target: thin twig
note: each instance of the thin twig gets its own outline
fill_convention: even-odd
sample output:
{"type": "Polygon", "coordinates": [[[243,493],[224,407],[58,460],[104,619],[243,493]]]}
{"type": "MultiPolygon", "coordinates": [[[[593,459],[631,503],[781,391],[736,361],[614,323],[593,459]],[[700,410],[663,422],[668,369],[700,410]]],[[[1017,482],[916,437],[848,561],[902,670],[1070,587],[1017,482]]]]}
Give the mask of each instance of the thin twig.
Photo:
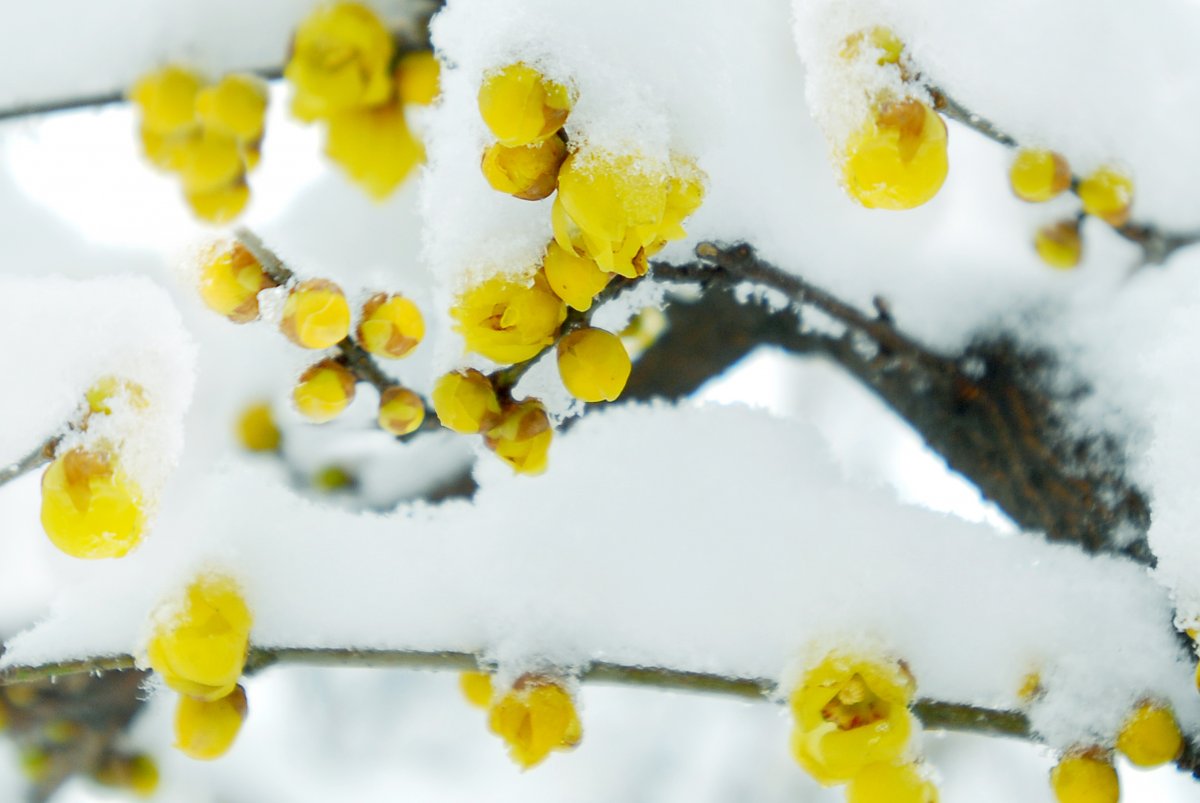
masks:
{"type": "Polygon", "coordinates": [[[0,469],[0,486],[38,469],[53,460],[55,451],[61,439],[60,437],[56,436],[47,440],[17,462],[0,469]]]}

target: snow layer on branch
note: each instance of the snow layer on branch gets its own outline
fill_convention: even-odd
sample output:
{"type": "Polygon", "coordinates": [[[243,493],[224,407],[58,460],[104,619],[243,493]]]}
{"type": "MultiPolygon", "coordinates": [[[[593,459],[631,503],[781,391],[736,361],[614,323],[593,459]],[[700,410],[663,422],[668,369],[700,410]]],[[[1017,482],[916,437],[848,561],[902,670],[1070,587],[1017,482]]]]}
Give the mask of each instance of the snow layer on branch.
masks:
{"type": "Polygon", "coordinates": [[[10,333],[21,333],[21,342],[0,354],[0,373],[8,378],[9,388],[0,404],[0,463],[14,462],[54,435],[64,435],[61,449],[102,440],[118,443],[123,467],[152,500],[178,461],[183,447],[183,416],[191,400],[196,358],[194,345],[166,291],[145,278],[115,277],[78,282],[56,277],[22,278],[0,276],[0,297],[3,301],[2,320],[10,333]],[[140,385],[146,399],[144,407],[119,394],[113,401],[111,414],[90,417],[87,432],[68,431],[68,425],[82,423],[85,392],[104,377],[114,377],[140,385]]]}
{"type": "Polygon", "coordinates": [[[813,430],[739,408],[629,407],[586,418],[555,445],[549,474],[534,480],[483,470],[477,503],[407,508],[391,516],[357,517],[297,500],[248,467],[213,476],[173,502],[156,537],[127,559],[63,592],[47,621],[11,640],[3,661],[8,665],[138,650],[150,611],[203,567],[219,566],[239,576],[256,619],[253,640],[262,646],[360,647],[481,651],[510,670],[542,663],[571,667],[596,659],[789,681],[806,654],[840,644],[870,644],[907,659],[926,697],[1012,707],[1026,673],[1040,671],[1047,694],[1032,712],[1036,725],[1054,745],[1110,738],[1130,705],[1147,693],[1170,700],[1187,728],[1200,722],[1189,666],[1170,629],[1170,604],[1162,590],[1139,568],[1026,537],[1003,537],[981,526],[903,505],[885,490],[847,483],[813,430]]]}

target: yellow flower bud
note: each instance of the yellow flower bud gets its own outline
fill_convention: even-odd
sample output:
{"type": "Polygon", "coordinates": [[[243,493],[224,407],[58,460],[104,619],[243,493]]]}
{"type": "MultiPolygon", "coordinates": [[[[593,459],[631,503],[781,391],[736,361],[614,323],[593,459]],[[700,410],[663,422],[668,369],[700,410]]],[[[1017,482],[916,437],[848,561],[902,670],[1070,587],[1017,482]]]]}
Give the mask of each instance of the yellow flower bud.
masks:
{"type": "Polygon", "coordinates": [[[23,748],[19,757],[19,765],[21,773],[28,781],[37,784],[47,779],[53,769],[53,759],[46,750],[39,748],[23,748]]]}
{"type": "Polygon", "coordinates": [[[874,763],[866,766],[850,780],[846,790],[846,803],[938,803],[938,792],[934,784],[924,777],[916,765],[909,763],[900,764],[874,763]]]}
{"type": "Polygon", "coordinates": [[[92,776],[98,783],[111,788],[126,789],[141,797],[152,797],[157,790],[159,783],[159,773],[157,765],[151,756],[144,754],[137,754],[132,756],[118,755],[109,755],[92,776]]]}
{"type": "Polygon", "coordinates": [[[325,153],[333,161],[357,184],[376,200],[382,200],[392,193],[424,158],[424,147],[410,130],[401,107],[396,102],[388,105],[369,109],[353,109],[337,113],[329,117],[325,153]]]}
{"type": "Polygon", "coordinates": [[[492,188],[524,200],[536,201],[548,197],[555,191],[559,169],[566,157],[566,146],[560,137],[551,137],[526,146],[509,147],[497,142],[484,152],[481,166],[483,174],[492,188]]]}
{"type": "Polygon", "coordinates": [[[313,476],[311,481],[313,488],[323,493],[332,493],[351,488],[355,486],[357,482],[356,478],[345,468],[335,465],[331,465],[318,470],[313,476]]]}
{"type": "Polygon", "coordinates": [[[479,671],[465,671],[460,674],[460,689],[467,700],[471,705],[485,709],[490,707],[493,697],[493,685],[490,673],[479,671]]]}
{"type": "Polygon", "coordinates": [[[531,475],[541,474],[546,468],[548,451],[553,433],[543,405],[537,399],[527,399],[503,409],[497,422],[483,434],[485,445],[494,452],[517,473],[531,475]]]}
{"type": "Polygon", "coordinates": [[[441,377],[435,385],[431,395],[434,409],[442,425],[458,433],[475,434],[490,427],[499,419],[501,408],[495,391],[489,379],[478,371],[470,369],[462,372],[451,372],[441,377]]]}
{"type": "Polygon", "coordinates": [[[399,387],[389,387],[382,393],[378,415],[378,423],[383,430],[395,436],[407,435],[419,429],[425,418],[424,403],[420,396],[410,390],[399,387]]]}
{"type": "Polygon", "coordinates": [[[1133,764],[1140,767],[1154,767],[1171,762],[1178,758],[1184,748],[1183,736],[1173,714],[1169,708],[1153,702],[1143,702],[1128,716],[1117,737],[1116,748],[1133,764]]]}
{"type": "Polygon", "coordinates": [[[183,160],[185,151],[190,141],[200,133],[195,128],[185,128],[178,132],[160,133],[143,126],[139,130],[139,137],[145,157],[156,167],[162,170],[173,171],[178,170],[183,160]]]}
{"type": "Polygon", "coordinates": [[[74,557],[91,559],[123,557],[139,543],[146,525],[140,489],[123,472],[112,453],[76,448],[56,457],[42,477],[41,523],[51,541],[63,552],[74,557]]]}
{"type": "Polygon", "coordinates": [[[922,205],[934,197],[943,184],[948,171],[946,126],[939,116],[921,100],[909,98],[882,104],[860,130],[846,143],[843,167],[843,180],[848,193],[865,207],[898,210],[910,209],[922,205]]]}
{"type": "Polygon", "coordinates": [[[1114,768],[1103,752],[1095,750],[1073,752],[1064,756],[1052,770],[1050,775],[1051,785],[1058,803],[1118,803],[1120,797],[1118,776],[1114,768]]]}
{"type": "Polygon", "coordinates": [[[181,604],[169,606],[156,614],[153,633],[147,646],[148,662],[169,687],[187,696],[206,701],[217,700],[233,692],[241,675],[248,652],[252,618],[236,582],[227,576],[205,573],[187,587],[181,604]]]}
{"type": "Polygon", "coordinates": [[[293,402],[298,412],[312,423],[325,423],[339,416],[355,398],[355,376],[345,367],[334,359],[326,359],[311,366],[301,374],[293,391],[293,402]]]}
{"type": "Polygon", "coordinates": [[[1101,219],[1115,227],[1123,225],[1129,220],[1134,188],[1132,180],[1128,175],[1114,167],[1105,166],[1080,181],[1077,191],[1085,212],[1101,219]]]}
{"type": "Polygon", "coordinates": [[[424,320],[418,307],[410,300],[398,294],[379,293],[372,296],[362,307],[360,321],[356,333],[360,345],[371,354],[390,359],[398,359],[407,356],[423,339],[425,332],[424,320]]]}
{"type": "Polygon", "coordinates": [[[294,85],[293,114],[304,120],[311,120],[341,111],[378,105],[388,100],[393,90],[390,67],[394,49],[393,38],[382,20],[368,6],[355,2],[339,2],[316,9],[300,25],[294,34],[290,56],[283,75],[294,85]]]}
{"type": "Polygon", "coordinates": [[[819,782],[826,785],[848,781],[860,773],[868,764],[896,762],[904,757],[913,728],[913,716],[908,708],[914,693],[912,676],[897,662],[833,652],[807,672],[790,698],[796,726],[792,740],[793,753],[798,762],[819,782]]]}
{"type": "Polygon", "coordinates": [[[1071,172],[1066,160],[1060,155],[1049,150],[1022,149],[1017,154],[1011,166],[1009,175],[1012,191],[1020,199],[1029,202],[1044,202],[1056,197],[1068,188],[1071,182],[1071,172]]]}
{"type": "Polygon", "coordinates": [[[186,192],[199,193],[227,187],[239,181],[245,172],[241,152],[237,142],[234,138],[205,128],[197,136],[191,137],[179,146],[177,169],[186,192]]]}
{"type": "Polygon", "coordinates": [[[456,322],[455,328],[464,337],[467,349],[504,365],[531,359],[552,342],[567,314],[563,302],[550,288],[543,273],[539,271],[530,282],[502,275],[495,276],[473,287],[458,297],[450,313],[456,322]]]}
{"type": "Polygon", "coordinates": [[[515,686],[491,706],[489,713],[489,728],[506,742],[511,757],[521,768],[528,769],[544,760],[551,751],[572,749],[582,738],[582,729],[571,695],[562,685],[549,678],[528,677],[519,680],[515,686]]]}
{"type": "Polygon", "coordinates": [[[864,31],[857,32],[847,37],[843,44],[840,54],[842,58],[849,60],[857,59],[865,44],[878,54],[876,62],[877,66],[884,66],[890,64],[899,64],[903,54],[904,46],[902,42],[891,29],[883,26],[875,26],[864,31]]]}
{"type": "Polygon", "coordinates": [[[219,758],[231,748],[247,715],[247,701],[243,687],[238,685],[227,695],[215,700],[207,701],[181,696],[177,705],[175,721],[175,747],[192,759],[208,761],[219,758]]]}
{"type": "Polygon", "coordinates": [[[588,256],[576,253],[574,249],[566,250],[553,240],[548,246],[543,261],[544,274],[552,290],[569,306],[580,311],[585,311],[591,308],[594,298],[608,285],[614,274],[603,271],[595,261],[588,256]]]}
{"type": "Polygon", "coordinates": [[[202,300],[209,308],[236,323],[244,323],[258,319],[259,314],[258,295],[262,290],[275,287],[276,283],[266,272],[252,253],[238,242],[231,245],[211,247],[203,257],[199,277],[199,292],[202,300]]]}
{"type": "Polygon", "coordinates": [[[478,96],[478,105],[482,118],[492,132],[503,145],[513,147],[525,145],[551,137],[559,131],[569,115],[572,104],[571,94],[565,86],[547,79],[534,69],[523,63],[519,62],[485,74],[478,96]]]}
{"type": "Polygon", "coordinates": [[[311,349],[324,349],[335,345],[348,336],[351,319],[350,309],[345,296],[337,285],[325,279],[311,279],[300,283],[291,290],[284,306],[281,330],[289,340],[301,347],[311,349]]]}
{"type": "Polygon", "coordinates": [[[242,177],[230,184],[202,191],[190,191],[185,189],[185,199],[194,215],[201,220],[216,225],[226,224],[237,218],[245,208],[250,198],[250,190],[242,177]]]}
{"type": "Polygon", "coordinates": [[[1075,220],[1064,220],[1040,227],[1035,235],[1034,246],[1040,258],[1048,265],[1055,268],[1066,269],[1074,268],[1079,264],[1082,253],[1082,244],[1078,225],[1075,220]]]}
{"type": "Polygon", "coordinates": [[[129,92],[129,99],[139,108],[142,129],[159,134],[168,134],[178,132],[195,124],[194,101],[203,84],[203,80],[196,72],[177,65],[169,65],[161,69],[142,76],[129,92]]]}
{"type": "Polygon", "coordinates": [[[243,74],[234,74],[223,77],[217,84],[201,90],[196,97],[196,114],[205,127],[225,136],[244,142],[257,140],[262,137],[268,97],[267,87],[263,81],[255,76],[243,74]]]}
{"type": "Polygon", "coordinates": [[[396,69],[396,84],[399,98],[402,104],[428,105],[433,103],[439,94],[440,64],[432,51],[422,50],[407,53],[400,59],[396,69]]]}
{"type": "Polygon", "coordinates": [[[631,372],[631,360],[619,337],[601,329],[586,327],[571,332],[558,341],[557,358],[560,375],[565,386],[572,396],[586,402],[614,401],[622,393],[631,372]]]}
{"type": "Polygon", "coordinates": [[[276,424],[269,404],[262,402],[249,405],[243,409],[237,420],[236,429],[237,440],[244,449],[254,452],[268,452],[277,450],[281,441],[281,433],[276,424]]]}
{"type": "Polygon", "coordinates": [[[667,328],[666,316],[656,307],[651,306],[643,309],[634,317],[620,335],[625,346],[631,357],[635,357],[650,348],[654,344],[667,328]]]}
{"type": "Polygon", "coordinates": [[[89,415],[94,414],[112,415],[114,402],[127,405],[138,410],[144,410],[150,406],[145,389],[136,382],[109,375],[101,378],[88,389],[85,394],[89,415]]]}

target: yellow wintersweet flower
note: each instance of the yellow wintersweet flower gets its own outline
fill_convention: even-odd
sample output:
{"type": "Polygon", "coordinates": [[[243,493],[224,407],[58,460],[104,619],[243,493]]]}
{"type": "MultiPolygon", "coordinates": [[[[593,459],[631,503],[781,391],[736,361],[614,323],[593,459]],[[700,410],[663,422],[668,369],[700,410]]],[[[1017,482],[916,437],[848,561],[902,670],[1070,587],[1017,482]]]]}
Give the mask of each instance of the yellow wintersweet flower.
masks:
{"type": "Polygon", "coordinates": [[[239,177],[233,183],[206,190],[195,191],[185,190],[184,196],[193,213],[201,220],[216,225],[221,225],[232,221],[244,210],[250,199],[250,190],[243,178],[239,177]]]}
{"type": "Polygon", "coordinates": [[[226,246],[213,246],[203,255],[199,276],[199,293],[202,300],[209,308],[236,323],[244,323],[258,319],[259,314],[258,294],[263,290],[276,286],[275,281],[268,275],[254,255],[241,244],[236,242],[226,246]]]}
{"type": "Polygon", "coordinates": [[[912,98],[882,103],[859,131],[846,142],[843,166],[843,180],[848,193],[865,207],[898,210],[910,209],[921,205],[933,198],[944,183],[948,170],[946,127],[940,116],[922,101],[912,98]]]}
{"type": "Polygon", "coordinates": [[[566,145],[560,137],[553,137],[525,146],[509,147],[497,142],[484,152],[481,164],[483,174],[492,188],[523,200],[541,200],[552,194],[556,188],[559,169],[566,158],[566,145]]]}
{"type": "Polygon", "coordinates": [[[657,240],[645,248],[648,254],[656,253],[669,241],[683,239],[687,234],[681,223],[699,208],[704,198],[706,176],[692,160],[676,156],[672,162],[672,174],[668,180],[666,203],[663,218],[657,240]]]}
{"type": "Polygon", "coordinates": [[[115,376],[107,375],[96,381],[85,393],[89,416],[93,414],[112,415],[114,402],[126,404],[137,410],[145,410],[150,405],[144,387],[135,382],[115,376]]]}
{"type": "Polygon", "coordinates": [[[143,126],[138,129],[144,156],[156,167],[162,170],[173,171],[177,170],[182,162],[187,145],[199,132],[193,128],[185,128],[178,132],[160,133],[143,126]]]}
{"type": "Polygon", "coordinates": [[[294,85],[293,113],[303,120],[309,121],[345,110],[366,108],[384,103],[392,96],[393,86],[390,69],[394,48],[393,38],[381,19],[368,6],[355,2],[339,2],[316,9],[300,25],[293,36],[291,53],[283,75],[294,85]]]}
{"type": "Polygon", "coordinates": [[[413,391],[400,387],[389,387],[382,393],[377,420],[383,430],[395,436],[403,436],[418,430],[425,419],[425,409],[423,400],[413,391]]]}
{"type": "Polygon", "coordinates": [[[1116,227],[1123,225],[1129,220],[1134,188],[1133,181],[1126,173],[1112,166],[1104,166],[1080,181],[1078,188],[1078,195],[1087,214],[1093,215],[1116,227]]]}
{"type": "Polygon", "coordinates": [[[325,153],[333,161],[375,200],[384,200],[425,159],[424,147],[409,128],[402,108],[397,102],[368,109],[349,109],[329,116],[325,153]]]}
{"type": "Polygon", "coordinates": [[[826,785],[848,781],[870,764],[896,762],[904,757],[913,728],[913,716],[908,708],[914,692],[914,683],[910,674],[898,662],[833,652],[807,672],[790,698],[796,725],[792,740],[793,753],[798,762],[819,782],[826,785]]]}
{"type": "Polygon", "coordinates": [[[1178,758],[1184,747],[1184,739],[1172,711],[1166,706],[1152,702],[1142,702],[1127,718],[1117,737],[1116,748],[1136,766],[1153,767],[1168,763],[1178,758]]]}
{"type": "Polygon", "coordinates": [[[236,582],[227,576],[205,573],[192,582],[186,590],[181,605],[171,607],[158,616],[147,650],[150,665],[172,689],[199,700],[210,701],[217,700],[233,692],[241,675],[248,652],[252,618],[236,582]]]}
{"type": "Polygon", "coordinates": [[[499,419],[501,408],[495,390],[486,376],[473,368],[460,372],[452,372],[443,376],[437,381],[431,394],[433,406],[441,425],[458,433],[473,434],[489,428],[499,419]]]}
{"type": "Polygon", "coordinates": [[[877,763],[866,766],[851,779],[846,789],[846,803],[938,803],[938,794],[936,786],[922,775],[918,767],[911,763],[896,764],[877,763]]]}
{"type": "Polygon", "coordinates": [[[580,311],[587,311],[592,305],[593,300],[611,281],[613,274],[602,270],[592,257],[578,253],[573,249],[565,249],[553,240],[548,246],[543,261],[543,268],[547,281],[551,288],[568,306],[580,311]]]}
{"type": "Polygon", "coordinates": [[[892,30],[883,26],[875,26],[869,29],[852,34],[845,39],[840,55],[843,59],[852,60],[858,58],[864,43],[868,44],[877,55],[876,63],[878,67],[890,64],[900,64],[904,48],[904,44],[892,30]]]}
{"type": "Polygon", "coordinates": [[[432,51],[421,50],[407,53],[399,60],[395,75],[398,96],[402,104],[427,105],[433,103],[440,91],[440,64],[432,51]]]}
{"type": "Polygon", "coordinates": [[[255,141],[262,137],[268,97],[267,87],[263,81],[255,76],[243,74],[232,74],[224,77],[216,84],[205,88],[199,92],[196,98],[196,113],[205,128],[242,142],[255,141]]]}
{"type": "Polygon", "coordinates": [[[1074,220],[1066,220],[1044,225],[1038,229],[1034,238],[1035,249],[1040,258],[1049,266],[1064,270],[1076,267],[1079,263],[1082,255],[1082,243],[1078,223],[1074,220]]]}
{"type": "Polygon", "coordinates": [[[563,383],[572,396],[582,401],[591,403],[616,400],[623,390],[631,372],[631,360],[620,338],[602,329],[586,327],[571,332],[559,340],[557,348],[557,363],[563,383]]]}
{"type": "Polygon", "coordinates": [[[195,125],[195,100],[203,85],[204,81],[195,71],[176,65],[169,65],[161,69],[142,76],[129,92],[129,98],[139,109],[142,129],[159,135],[176,133],[195,125]]]}
{"type": "Polygon", "coordinates": [[[532,358],[553,342],[559,328],[567,315],[563,301],[551,290],[543,272],[539,271],[530,282],[499,274],[476,285],[458,297],[451,311],[456,330],[464,337],[467,349],[502,364],[512,364],[532,358]]]}
{"type": "Polygon", "coordinates": [[[241,150],[236,139],[209,129],[203,129],[189,137],[178,146],[177,161],[174,168],[179,175],[186,192],[205,192],[233,185],[243,177],[245,169],[241,150]]]}
{"type": "Polygon", "coordinates": [[[263,401],[246,406],[237,418],[236,433],[239,444],[248,451],[257,452],[268,452],[277,450],[283,437],[275,422],[270,405],[263,401]]]}
{"type": "Polygon", "coordinates": [[[350,309],[344,293],[335,283],[322,279],[309,279],[299,284],[291,290],[285,303],[280,327],[285,336],[298,346],[310,349],[323,349],[331,347],[348,336],[351,319],[350,309]]]}
{"type": "Polygon", "coordinates": [[[1061,155],[1052,151],[1035,149],[1021,149],[1017,154],[1010,168],[1009,175],[1010,183],[1013,193],[1022,200],[1029,202],[1043,202],[1052,199],[1067,189],[1071,182],[1071,172],[1067,162],[1061,155]]]}
{"type": "Polygon", "coordinates": [[[364,303],[356,333],[360,345],[371,354],[390,359],[399,359],[408,355],[423,339],[425,332],[424,320],[418,307],[410,300],[398,294],[377,293],[364,303]]]}
{"type": "Polygon", "coordinates": [[[1050,772],[1051,785],[1058,803],[1118,803],[1120,796],[1118,775],[1106,753],[1098,749],[1072,751],[1065,755],[1050,772]]]}
{"type": "Polygon", "coordinates": [[[50,540],[63,552],[77,558],[93,559],[122,557],[139,544],[146,524],[140,489],[121,469],[114,455],[106,451],[76,448],[56,457],[42,477],[41,523],[50,540]]]}
{"type": "Polygon", "coordinates": [[[326,359],[311,366],[300,375],[292,394],[295,407],[302,416],[314,423],[325,423],[339,416],[355,398],[356,384],[355,377],[349,370],[334,359],[326,359]]]}
{"type": "Polygon", "coordinates": [[[230,693],[215,700],[200,700],[185,695],[180,697],[177,705],[174,728],[176,740],[174,746],[190,758],[208,761],[221,757],[231,748],[247,715],[247,701],[243,686],[237,685],[230,693]]]}
{"type": "Polygon", "coordinates": [[[554,136],[566,121],[572,105],[571,92],[563,85],[545,78],[536,70],[520,61],[485,75],[478,96],[478,105],[482,118],[492,132],[503,145],[510,147],[526,145],[554,136]]]}
{"type": "Polygon", "coordinates": [[[467,700],[471,705],[485,709],[489,707],[492,701],[494,692],[491,674],[486,672],[478,671],[465,671],[460,674],[460,689],[467,700]]]}
{"type": "Polygon", "coordinates": [[[553,436],[553,431],[543,405],[537,399],[527,399],[503,409],[497,422],[483,434],[485,445],[519,474],[534,475],[542,473],[547,467],[548,450],[553,436]]]}
{"type": "Polygon", "coordinates": [[[506,742],[512,759],[524,769],[529,769],[544,760],[551,751],[572,749],[581,741],[582,729],[571,695],[560,683],[546,677],[527,677],[520,680],[502,697],[491,705],[489,712],[489,728],[506,742]]]}

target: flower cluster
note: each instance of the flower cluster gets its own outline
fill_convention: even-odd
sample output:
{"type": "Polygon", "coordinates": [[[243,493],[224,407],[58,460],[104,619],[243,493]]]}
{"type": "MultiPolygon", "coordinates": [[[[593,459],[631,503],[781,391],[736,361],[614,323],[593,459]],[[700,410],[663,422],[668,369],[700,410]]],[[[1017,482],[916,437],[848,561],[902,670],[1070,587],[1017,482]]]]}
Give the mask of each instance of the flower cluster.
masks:
{"type": "Polygon", "coordinates": [[[523,675],[504,693],[498,694],[493,687],[491,675],[481,672],[466,672],[460,677],[463,694],[472,705],[488,710],[488,727],[507,744],[511,758],[524,769],[529,769],[543,761],[552,751],[569,750],[577,746],[582,737],[582,729],[571,693],[562,680],[544,675],[531,674],[523,675]]]}
{"type": "Polygon", "coordinates": [[[426,50],[399,55],[392,35],[374,10],[357,2],[339,2],[316,9],[296,29],[284,74],[293,87],[292,113],[304,122],[323,121],[326,127],[325,154],[377,201],[387,197],[424,158],[424,147],[410,129],[404,106],[432,104],[438,93],[439,67],[434,55],[426,50]]]}
{"type": "Polygon", "coordinates": [[[502,402],[490,378],[473,369],[445,374],[435,384],[432,394],[433,407],[442,425],[456,432],[481,435],[486,446],[518,473],[533,475],[543,472],[547,465],[549,448],[553,433],[544,406],[537,399],[526,399],[519,402],[508,400],[502,402]]]}
{"type": "Polygon", "coordinates": [[[248,653],[252,617],[236,582],[230,577],[219,574],[203,574],[186,587],[182,600],[164,605],[154,616],[151,635],[146,646],[147,662],[169,687],[180,694],[175,720],[176,747],[190,757],[201,760],[220,758],[232,746],[246,716],[247,706],[245,691],[239,683],[248,653]]]}
{"type": "Polygon", "coordinates": [[[936,803],[938,793],[912,756],[916,720],[909,708],[915,689],[914,680],[903,664],[892,660],[833,651],[806,672],[789,699],[796,724],[791,743],[794,757],[816,780],[825,785],[847,783],[847,798],[852,803],[936,803]]]}
{"type": "Polygon", "coordinates": [[[170,65],[140,78],[130,91],[128,96],[140,111],[140,136],[144,154],[152,164],[179,176],[186,200],[196,216],[211,223],[226,223],[237,217],[248,204],[250,193],[245,176],[258,165],[268,96],[265,83],[252,75],[230,74],[210,86],[199,73],[177,65],[170,65]]]}
{"type": "Polygon", "coordinates": [[[890,72],[905,89],[902,93],[890,88],[879,89],[868,101],[866,117],[839,148],[843,183],[848,194],[865,207],[898,210],[912,209],[931,200],[942,186],[948,171],[946,126],[913,81],[902,42],[888,28],[877,27],[852,35],[845,41],[840,56],[846,61],[867,64],[873,69],[890,72]]]}

